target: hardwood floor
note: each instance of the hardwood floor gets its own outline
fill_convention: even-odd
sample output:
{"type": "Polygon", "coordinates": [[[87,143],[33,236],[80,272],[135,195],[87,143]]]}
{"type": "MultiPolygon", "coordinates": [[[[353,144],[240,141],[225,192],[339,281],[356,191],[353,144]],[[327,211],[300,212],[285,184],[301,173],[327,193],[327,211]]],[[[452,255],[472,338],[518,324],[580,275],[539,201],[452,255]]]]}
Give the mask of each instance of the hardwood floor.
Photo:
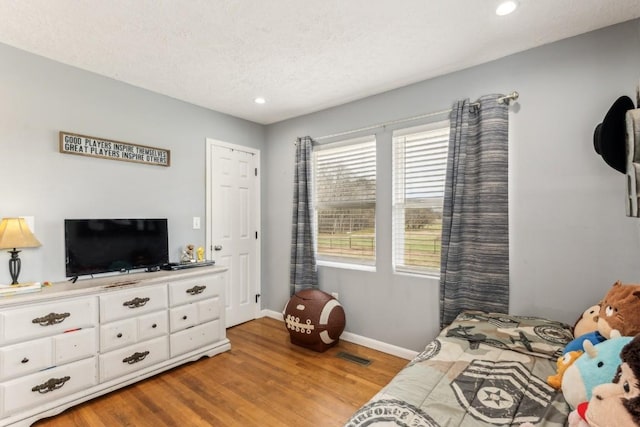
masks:
{"type": "Polygon", "coordinates": [[[367,401],[409,361],[343,341],[322,354],[291,344],[283,323],[269,318],[262,318],[228,329],[227,333],[232,345],[231,351],[179,367],[69,409],[57,416],[39,421],[33,426],[44,427],[107,427],[126,426],[145,427],[178,426],[182,427],[217,426],[256,426],[319,427],[342,426],[354,411],[367,401]],[[336,357],[340,350],[372,360],[370,366],[364,366],[336,357]]]}

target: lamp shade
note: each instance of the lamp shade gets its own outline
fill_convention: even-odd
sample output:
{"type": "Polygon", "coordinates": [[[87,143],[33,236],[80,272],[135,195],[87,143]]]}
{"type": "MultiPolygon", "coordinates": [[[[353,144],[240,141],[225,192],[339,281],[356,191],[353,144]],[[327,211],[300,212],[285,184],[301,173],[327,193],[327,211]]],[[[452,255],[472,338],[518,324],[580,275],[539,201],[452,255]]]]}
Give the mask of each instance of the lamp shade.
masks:
{"type": "Polygon", "coordinates": [[[39,247],[41,244],[36,238],[29,228],[24,218],[3,218],[0,224],[0,249],[21,248],[39,247]]]}

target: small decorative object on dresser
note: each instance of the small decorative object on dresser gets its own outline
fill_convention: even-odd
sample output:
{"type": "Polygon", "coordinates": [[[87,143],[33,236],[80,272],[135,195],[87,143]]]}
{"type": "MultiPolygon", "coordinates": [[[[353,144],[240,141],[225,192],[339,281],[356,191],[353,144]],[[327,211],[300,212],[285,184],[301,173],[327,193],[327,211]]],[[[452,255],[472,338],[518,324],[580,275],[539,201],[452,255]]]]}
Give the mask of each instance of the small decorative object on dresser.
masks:
{"type": "Polygon", "coordinates": [[[193,249],[194,251],[194,245],[192,244],[187,244],[183,253],[181,257],[181,262],[186,263],[195,261],[194,256],[193,249]]]}
{"type": "Polygon", "coordinates": [[[29,248],[41,246],[41,243],[38,241],[29,228],[24,218],[3,218],[0,224],[0,249],[10,249],[11,258],[9,260],[9,268],[13,286],[18,284],[18,278],[21,268],[21,261],[17,254],[21,251],[16,248],[29,248]]]}
{"type": "Polygon", "coordinates": [[[285,324],[289,332],[291,343],[320,352],[325,351],[336,344],[345,326],[345,313],[343,308],[336,298],[322,291],[314,289],[306,289],[296,293],[288,302],[283,313],[285,324]]]}

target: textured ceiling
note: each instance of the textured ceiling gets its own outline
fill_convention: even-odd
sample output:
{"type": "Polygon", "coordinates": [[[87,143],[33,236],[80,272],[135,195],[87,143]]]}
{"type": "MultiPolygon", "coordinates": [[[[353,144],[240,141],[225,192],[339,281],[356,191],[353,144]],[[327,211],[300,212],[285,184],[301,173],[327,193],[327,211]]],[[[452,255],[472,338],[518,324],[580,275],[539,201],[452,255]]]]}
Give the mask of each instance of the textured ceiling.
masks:
{"type": "Polygon", "coordinates": [[[640,0],[520,0],[520,7],[511,15],[499,18],[494,12],[498,0],[57,0],[0,0],[0,42],[174,98],[263,124],[268,124],[330,107],[482,63],[534,47],[617,23],[640,17],[640,0]],[[253,101],[256,96],[266,97],[267,104],[257,105],[253,101]]]}

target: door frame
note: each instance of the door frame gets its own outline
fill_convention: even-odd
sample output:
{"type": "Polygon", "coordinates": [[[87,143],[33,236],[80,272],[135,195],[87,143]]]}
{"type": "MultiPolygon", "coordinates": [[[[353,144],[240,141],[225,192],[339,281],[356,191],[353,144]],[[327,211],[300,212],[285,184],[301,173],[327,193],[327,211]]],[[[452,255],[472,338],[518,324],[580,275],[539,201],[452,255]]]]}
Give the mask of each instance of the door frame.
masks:
{"type": "MultiPolygon", "coordinates": [[[[261,230],[261,175],[260,171],[261,165],[260,154],[260,150],[250,147],[231,143],[211,138],[206,138],[206,157],[205,180],[205,191],[206,195],[205,200],[205,232],[206,236],[205,241],[205,247],[206,259],[213,259],[213,244],[211,235],[212,203],[211,187],[212,173],[212,161],[211,159],[213,147],[217,146],[250,153],[254,156],[257,171],[256,178],[255,204],[256,208],[256,230],[258,238],[255,240],[256,244],[256,294],[261,295],[261,239],[262,235],[261,230]]],[[[262,306],[262,297],[255,308],[254,319],[260,317],[262,306]]]]}

